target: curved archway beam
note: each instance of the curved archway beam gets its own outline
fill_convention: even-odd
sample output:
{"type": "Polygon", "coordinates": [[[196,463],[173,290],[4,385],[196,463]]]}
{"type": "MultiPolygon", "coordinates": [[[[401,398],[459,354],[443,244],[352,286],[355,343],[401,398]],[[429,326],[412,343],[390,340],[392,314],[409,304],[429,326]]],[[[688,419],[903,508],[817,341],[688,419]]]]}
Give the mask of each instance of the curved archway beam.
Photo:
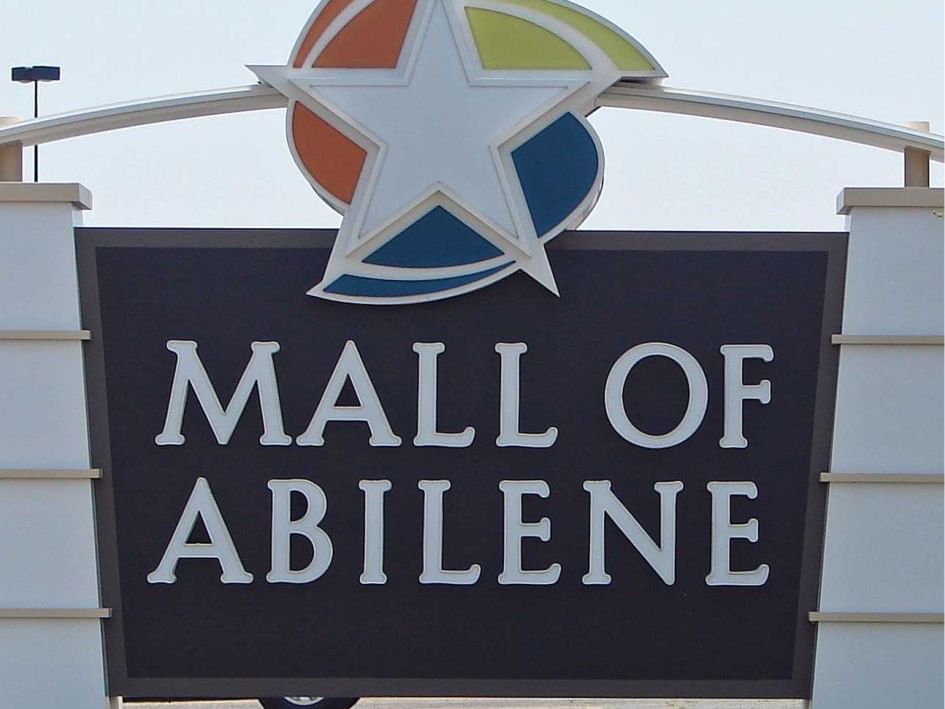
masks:
{"type": "Polygon", "coordinates": [[[0,129],[0,146],[16,142],[29,146],[120,129],[208,116],[282,108],[287,106],[286,98],[270,87],[259,84],[190,94],[162,97],[101,107],[25,121],[0,129]]]}
{"type": "MultiPolygon", "coordinates": [[[[942,162],[945,149],[942,136],[875,121],[813,109],[742,97],[720,95],[631,82],[620,82],[599,97],[598,106],[698,116],[772,127],[837,139],[900,152],[910,148],[929,152],[934,160],[942,162]]],[[[31,120],[0,129],[0,146],[17,143],[27,146],[132,127],[199,117],[281,108],[286,106],[286,100],[282,94],[266,85],[252,85],[185,95],[151,99],[31,120]]]]}
{"type": "Polygon", "coordinates": [[[929,152],[934,160],[943,162],[943,136],[867,119],[810,108],[743,97],[716,94],[627,82],[621,82],[600,96],[598,106],[690,115],[771,127],[826,137],[901,152],[908,148],[929,152]]]}

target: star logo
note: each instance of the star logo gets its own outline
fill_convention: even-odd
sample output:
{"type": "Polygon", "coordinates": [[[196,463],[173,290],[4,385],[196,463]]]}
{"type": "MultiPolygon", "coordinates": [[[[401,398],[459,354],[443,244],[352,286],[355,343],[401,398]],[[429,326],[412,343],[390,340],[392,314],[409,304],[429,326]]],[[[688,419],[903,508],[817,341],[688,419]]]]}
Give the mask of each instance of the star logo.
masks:
{"type": "Polygon", "coordinates": [[[585,117],[595,109],[597,96],[623,77],[649,82],[666,76],[656,61],[628,35],[576,5],[558,0],[325,0],[316,10],[296,44],[288,66],[253,66],[256,76],[288,97],[287,132],[293,157],[315,190],[344,217],[324,275],[309,295],[350,303],[407,304],[448,298],[482,288],[521,270],[556,295],[558,291],[544,246],[553,238],[583,221],[596,203],[604,179],[601,143],[585,117]]]}

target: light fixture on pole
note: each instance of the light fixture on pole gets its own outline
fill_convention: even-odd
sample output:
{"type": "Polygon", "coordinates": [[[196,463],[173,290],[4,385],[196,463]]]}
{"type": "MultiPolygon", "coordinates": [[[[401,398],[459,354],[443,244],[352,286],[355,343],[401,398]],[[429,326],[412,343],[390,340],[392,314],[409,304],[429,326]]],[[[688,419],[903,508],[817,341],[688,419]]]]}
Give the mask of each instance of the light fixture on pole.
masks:
{"type": "MultiPolygon", "coordinates": [[[[34,83],[34,119],[39,117],[39,104],[38,83],[43,82],[50,82],[59,81],[61,77],[61,68],[56,66],[33,66],[29,67],[13,67],[11,75],[12,80],[21,83],[34,83]]],[[[39,150],[38,145],[34,145],[34,182],[38,182],[39,174],[39,150]]]]}

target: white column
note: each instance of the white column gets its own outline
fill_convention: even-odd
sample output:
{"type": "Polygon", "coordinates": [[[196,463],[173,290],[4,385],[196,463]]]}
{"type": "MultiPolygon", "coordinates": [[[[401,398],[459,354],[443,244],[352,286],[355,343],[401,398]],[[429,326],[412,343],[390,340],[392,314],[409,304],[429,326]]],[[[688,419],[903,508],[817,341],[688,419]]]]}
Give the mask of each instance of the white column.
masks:
{"type": "Polygon", "coordinates": [[[14,707],[66,706],[78,709],[102,709],[107,706],[102,639],[102,615],[97,566],[90,463],[79,307],[73,227],[80,221],[80,210],[90,208],[90,194],[79,185],[29,184],[0,184],[0,705],[14,707]]]}
{"type": "Polygon", "coordinates": [[[943,462],[943,250],[942,189],[847,189],[840,197],[840,212],[847,215],[850,237],[842,338],[835,339],[841,349],[831,469],[825,479],[830,483],[821,592],[812,709],[881,708],[940,709],[943,695],[943,462]]]}

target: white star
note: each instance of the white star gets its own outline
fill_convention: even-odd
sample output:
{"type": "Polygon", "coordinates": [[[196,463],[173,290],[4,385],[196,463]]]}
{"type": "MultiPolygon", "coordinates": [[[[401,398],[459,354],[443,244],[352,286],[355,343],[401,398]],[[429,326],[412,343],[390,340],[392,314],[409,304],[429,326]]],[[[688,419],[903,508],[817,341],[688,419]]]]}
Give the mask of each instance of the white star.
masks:
{"type": "Polygon", "coordinates": [[[442,0],[430,0],[418,10],[405,70],[304,69],[252,67],[266,82],[324,114],[325,110],[356,130],[369,155],[364,174],[343,222],[323,284],[344,273],[346,255],[367,256],[401,231],[405,216],[419,217],[417,209],[433,200],[455,206],[480,232],[528,273],[554,291],[554,282],[543,246],[538,241],[522,195],[509,168],[510,141],[527,129],[544,128],[561,114],[553,110],[588,83],[580,77],[550,79],[541,77],[488,78],[464,59],[461,36],[442,0]]]}

